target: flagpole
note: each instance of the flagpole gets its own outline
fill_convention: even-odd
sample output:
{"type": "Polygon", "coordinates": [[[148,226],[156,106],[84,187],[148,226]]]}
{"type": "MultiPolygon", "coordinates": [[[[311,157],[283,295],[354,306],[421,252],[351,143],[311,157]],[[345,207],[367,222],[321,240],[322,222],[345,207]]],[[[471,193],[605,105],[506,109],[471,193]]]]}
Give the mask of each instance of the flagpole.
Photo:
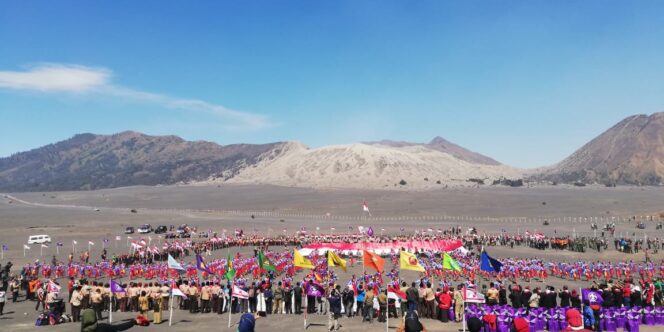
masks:
{"type": "Polygon", "coordinates": [[[230,304],[231,304],[228,309],[229,312],[228,325],[229,330],[231,326],[232,308],[233,290],[232,280],[229,280],[230,299],[230,304]]]}
{"type": "Polygon", "coordinates": [[[23,251],[23,255],[25,258],[26,254],[26,248],[24,244],[23,251]]]}
{"type": "Polygon", "coordinates": [[[56,242],[56,253],[59,257],[59,246],[56,242]]]}
{"type": "Polygon", "coordinates": [[[112,304],[114,295],[115,294],[112,290],[111,292],[111,296],[109,300],[109,314],[108,319],[109,323],[112,323],[112,316],[113,308],[112,304]]]}
{"type": "Polygon", "coordinates": [[[41,244],[40,247],[40,257],[44,256],[43,255],[43,244],[41,244]]]}
{"type": "Polygon", "coordinates": [[[171,292],[170,296],[169,313],[169,328],[172,324],[173,316],[173,300],[174,302],[173,293],[173,285],[171,285],[171,292]]]}
{"type": "MultiPolygon", "coordinates": [[[[389,330],[389,296],[388,287],[386,287],[386,293],[387,297],[386,304],[386,332],[390,331],[389,330]]],[[[395,311],[396,309],[396,299],[395,301],[395,311]]]]}

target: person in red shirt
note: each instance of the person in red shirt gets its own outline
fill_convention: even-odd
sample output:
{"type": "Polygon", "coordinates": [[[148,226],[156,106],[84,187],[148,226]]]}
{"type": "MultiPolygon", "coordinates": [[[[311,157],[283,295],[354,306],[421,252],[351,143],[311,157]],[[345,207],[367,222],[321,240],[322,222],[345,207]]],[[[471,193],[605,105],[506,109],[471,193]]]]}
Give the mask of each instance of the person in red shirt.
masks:
{"type": "Polygon", "coordinates": [[[440,321],[445,323],[448,322],[449,314],[449,310],[451,306],[452,302],[451,296],[447,287],[445,287],[442,292],[438,293],[438,318],[440,321]]]}

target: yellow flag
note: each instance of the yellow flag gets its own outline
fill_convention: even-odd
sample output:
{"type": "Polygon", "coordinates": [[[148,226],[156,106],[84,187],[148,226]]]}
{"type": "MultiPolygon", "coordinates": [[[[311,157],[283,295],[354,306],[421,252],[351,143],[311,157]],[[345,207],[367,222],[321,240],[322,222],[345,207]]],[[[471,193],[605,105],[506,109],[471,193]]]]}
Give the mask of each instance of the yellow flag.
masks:
{"type": "Polygon", "coordinates": [[[424,267],[420,264],[415,255],[405,251],[401,251],[400,254],[400,269],[405,270],[410,270],[422,272],[426,272],[425,271],[424,267]]]}
{"type": "Polygon", "coordinates": [[[294,252],[294,266],[297,267],[314,269],[315,267],[310,260],[304,257],[299,253],[297,249],[295,249],[294,252]]]}
{"type": "Polygon", "coordinates": [[[336,253],[332,251],[328,251],[328,266],[331,267],[337,266],[341,267],[343,271],[346,271],[346,261],[339,257],[336,253]]]}

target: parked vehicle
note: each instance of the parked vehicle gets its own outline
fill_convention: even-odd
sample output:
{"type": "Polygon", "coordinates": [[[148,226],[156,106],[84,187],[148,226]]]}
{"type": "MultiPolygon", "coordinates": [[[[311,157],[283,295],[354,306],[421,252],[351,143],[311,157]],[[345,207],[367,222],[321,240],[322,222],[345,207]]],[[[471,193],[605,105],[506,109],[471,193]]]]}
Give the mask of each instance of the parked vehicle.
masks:
{"type": "Polygon", "coordinates": [[[38,244],[51,243],[51,239],[49,235],[31,235],[33,236],[29,236],[27,244],[38,244]]]}
{"type": "Polygon", "coordinates": [[[209,236],[207,232],[199,232],[198,237],[201,238],[208,238],[209,236]]]}
{"type": "Polygon", "coordinates": [[[155,235],[156,234],[166,233],[168,229],[167,226],[163,225],[159,225],[154,231],[155,235]]]}
{"type": "Polygon", "coordinates": [[[134,227],[130,226],[126,227],[126,228],[124,233],[127,234],[133,234],[135,231],[134,227]]]}
{"type": "Polygon", "coordinates": [[[153,230],[150,224],[144,224],[138,228],[138,233],[139,233],[143,234],[152,232],[153,230]]]}
{"type": "Polygon", "coordinates": [[[189,232],[189,228],[187,224],[183,224],[179,226],[178,227],[176,231],[179,234],[187,233],[189,232]]]}

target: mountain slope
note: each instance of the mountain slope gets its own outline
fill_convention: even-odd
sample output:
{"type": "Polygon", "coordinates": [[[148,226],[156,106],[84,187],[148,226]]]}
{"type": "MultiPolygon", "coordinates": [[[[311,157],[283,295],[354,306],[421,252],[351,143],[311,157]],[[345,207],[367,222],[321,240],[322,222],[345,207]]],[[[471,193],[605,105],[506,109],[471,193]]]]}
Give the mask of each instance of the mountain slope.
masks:
{"type": "Polygon", "coordinates": [[[399,141],[385,140],[374,142],[368,142],[365,144],[374,145],[381,145],[400,148],[410,146],[421,146],[449,154],[458,159],[475,164],[490,165],[502,165],[499,162],[491,158],[464,148],[458,145],[448,141],[438,135],[428,143],[415,143],[399,141]]]}
{"type": "Polygon", "coordinates": [[[377,189],[395,187],[403,179],[407,184],[407,188],[417,188],[440,187],[435,181],[440,181],[444,184],[453,183],[469,185],[466,181],[470,178],[495,179],[502,177],[518,178],[522,174],[518,170],[505,166],[484,165],[471,163],[458,159],[451,155],[422,145],[402,144],[384,143],[337,145],[327,146],[311,150],[299,143],[290,143],[274,158],[265,158],[260,162],[239,172],[236,176],[227,181],[235,183],[258,183],[294,186],[330,188],[370,188],[377,189]]]}
{"type": "Polygon", "coordinates": [[[651,115],[637,115],[631,116],[621,121],[582,147],[567,158],[551,168],[544,170],[539,177],[544,179],[565,182],[580,181],[590,183],[652,185],[658,185],[662,183],[664,178],[664,113],[655,113],[651,115]]]}
{"type": "Polygon", "coordinates": [[[214,143],[201,141],[189,142],[175,136],[151,136],[129,131],[113,135],[79,134],[67,140],[0,159],[0,189],[8,191],[38,191],[90,189],[137,185],[173,184],[174,183],[206,179],[210,177],[231,177],[241,169],[247,165],[256,163],[262,154],[281,147],[283,143],[256,145],[242,144],[222,146],[214,143]]]}

